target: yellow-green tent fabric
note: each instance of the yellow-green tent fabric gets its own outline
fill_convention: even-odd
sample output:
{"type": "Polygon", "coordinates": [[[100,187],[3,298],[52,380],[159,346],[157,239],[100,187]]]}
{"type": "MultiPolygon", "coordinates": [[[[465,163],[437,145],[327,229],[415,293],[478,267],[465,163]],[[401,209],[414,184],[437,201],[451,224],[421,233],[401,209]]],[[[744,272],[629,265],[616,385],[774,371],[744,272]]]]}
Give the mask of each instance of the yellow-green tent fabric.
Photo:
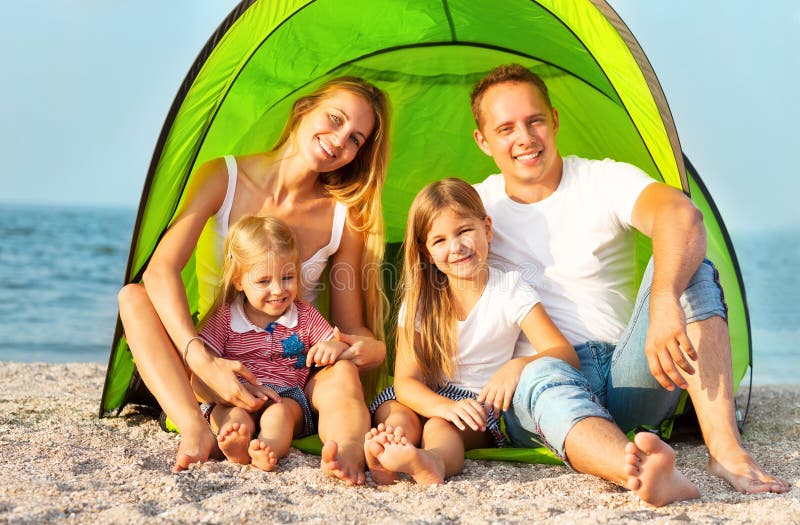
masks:
{"type": "MultiPolygon", "coordinates": [[[[686,163],[666,100],[648,60],[624,23],[603,0],[253,0],[240,3],[211,37],[180,86],[157,143],[147,175],[124,282],[138,282],[154,248],[173,217],[189,177],[202,162],[227,154],[244,154],[271,148],[295,99],[334,76],[353,75],[367,79],[388,93],[393,107],[392,150],[383,200],[389,253],[397,253],[408,207],[417,190],[430,181],[454,175],[474,183],[497,171],[490,158],[479,151],[471,139],[474,126],[467,97],[473,84],[499,63],[519,62],[544,78],[560,115],[559,152],[629,162],[656,178],[685,191],[704,213],[709,236],[708,256],[718,265],[729,308],[735,384],[739,384],[751,363],[750,329],[744,289],[734,251],[718,211],[696,172],[686,163]]],[[[118,322],[100,408],[101,415],[116,414],[127,402],[148,402],[118,322]]],[[[197,316],[199,299],[192,258],[183,273],[190,306],[197,316]]],[[[650,255],[649,241],[641,237],[636,252],[639,273],[650,255]]]]}

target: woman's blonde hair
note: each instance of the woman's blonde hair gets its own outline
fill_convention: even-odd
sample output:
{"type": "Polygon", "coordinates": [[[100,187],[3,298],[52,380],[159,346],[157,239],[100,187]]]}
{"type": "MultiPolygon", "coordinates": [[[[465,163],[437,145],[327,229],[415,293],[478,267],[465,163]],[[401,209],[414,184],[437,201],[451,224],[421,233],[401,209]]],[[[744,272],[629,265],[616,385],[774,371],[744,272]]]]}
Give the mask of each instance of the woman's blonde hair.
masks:
{"type": "Polygon", "coordinates": [[[461,179],[449,178],[431,183],[421,190],[412,203],[409,211],[403,247],[404,251],[400,290],[402,317],[398,322],[397,347],[411,348],[416,362],[424,373],[426,382],[433,388],[453,377],[457,363],[457,320],[453,296],[446,276],[434,264],[426,247],[426,240],[433,222],[443,210],[450,209],[462,217],[483,220],[488,216],[479,195],[471,185],[461,179]]]}
{"type": "MultiPolygon", "coordinates": [[[[382,91],[373,85],[357,77],[338,77],[327,82],[310,94],[300,98],[295,102],[282,132],[272,151],[276,151],[293,138],[302,118],[324,100],[332,96],[338,91],[346,91],[359,96],[369,104],[373,111],[375,121],[373,130],[351,162],[335,171],[319,174],[324,189],[348,208],[348,222],[352,228],[362,233],[364,237],[364,247],[362,253],[361,281],[365,300],[363,315],[367,326],[378,340],[385,340],[384,325],[388,302],[383,289],[382,269],[385,247],[385,235],[381,201],[389,154],[390,109],[388,99],[382,91]]],[[[379,375],[384,371],[380,369],[364,377],[364,385],[367,396],[374,395],[379,375]]]]}
{"type": "Polygon", "coordinates": [[[272,256],[279,256],[290,261],[295,266],[299,289],[302,285],[299,281],[301,275],[299,250],[292,230],[281,220],[271,216],[249,216],[241,217],[230,229],[225,244],[225,253],[220,291],[214,306],[214,311],[224,303],[231,303],[240,292],[235,284],[256,266],[264,263],[272,256]]]}

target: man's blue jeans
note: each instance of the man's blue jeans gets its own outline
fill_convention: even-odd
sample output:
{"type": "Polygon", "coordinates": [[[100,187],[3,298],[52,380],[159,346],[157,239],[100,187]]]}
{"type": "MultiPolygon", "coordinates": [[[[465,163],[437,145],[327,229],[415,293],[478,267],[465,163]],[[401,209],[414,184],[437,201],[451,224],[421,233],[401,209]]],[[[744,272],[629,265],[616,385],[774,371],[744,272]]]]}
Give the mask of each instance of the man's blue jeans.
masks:
{"type": "MultiPolygon", "coordinates": [[[[652,259],[644,274],[631,319],[617,344],[590,341],[575,347],[582,369],[578,371],[560,359],[545,357],[534,361],[524,368],[514,395],[512,406],[504,415],[507,433],[515,447],[536,447],[544,445],[565,460],[564,444],[567,434],[576,423],[587,417],[600,417],[614,421],[625,433],[639,425],[659,426],[662,421],[673,413],[683,391],[677,388],[671,392],[664,389],[650,373],[644,351],[645,340],[649,323],[649,303],[653,272],[652,259]]],[[[688,323],[704,320],[716,315],[727,318],[727,309],[716,269],[710,261],[705,260],[691,279],[681,299],[688,323]]]]}

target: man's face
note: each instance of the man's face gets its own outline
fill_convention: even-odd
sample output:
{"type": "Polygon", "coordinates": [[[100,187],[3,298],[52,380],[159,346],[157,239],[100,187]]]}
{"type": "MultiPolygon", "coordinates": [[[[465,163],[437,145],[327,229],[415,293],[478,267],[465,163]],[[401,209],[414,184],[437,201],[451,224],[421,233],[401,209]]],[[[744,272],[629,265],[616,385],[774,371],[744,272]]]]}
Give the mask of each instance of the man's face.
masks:
{"type": "Polygon", "coordinates": [[[560,180],[561,162],[556,143],[558,127],[558,116],[556,110],[549,108],[537,87],[530,83],[516,82],[506,82],[491,86],[484,94],[480,107],[482,118],[481,130],[475,130],[475,139],[481,150],[492,157],[501,171],[509,187],[545,185],[554,191],[560,180]]]}

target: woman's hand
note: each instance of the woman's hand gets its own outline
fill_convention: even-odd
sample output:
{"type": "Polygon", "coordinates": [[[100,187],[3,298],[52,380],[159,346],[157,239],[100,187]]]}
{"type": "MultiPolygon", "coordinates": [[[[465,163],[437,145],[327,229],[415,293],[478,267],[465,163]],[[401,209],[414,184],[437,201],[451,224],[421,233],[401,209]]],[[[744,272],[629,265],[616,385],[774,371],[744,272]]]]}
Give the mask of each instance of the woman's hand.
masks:
{"type": "Polygon", "coordinates": [[[262,385],[256,385],[249,383],[241,383],[250,394],[259,399],[266,396],[268,401],[271,401],[275,403],[280,403],[282,399],[278,393],[272,388],[268,386],[262,385]]]}
{"type": "Polygon", "coordinates": [[[478,396],[478,401],[493,406],[495,417],[499,417],[501,412],[506,410],[510,407],[521,373],[529,361],[523,358],[517,358],[510,361],[504,365],[491,377],[478,396]]]}
{"type": "Polygon", "coordinates": [[[378,367],[384,360],[386,353],[386,347],[384,342],[378,340],[371,336],[350,334],[343,333],[338,328],[334,328],[334,336],[335,340],[350,346],[337,357],[341,360],[349,360],[353,362],[361,372],[367,371],[378,367]]]}
{"type": "Polygon", "coordinates": [[[488,417],[484,406],[476,400],[471,398],[466,398],[459,401],[451,401],[443,406],[443,410],[439,410],[435,415],[450,422],[463,432],[468,427],[475,431],[485,431],[488,417]]]}
{"type": "MultiPolygon", "coordinates": [[[[240,362],[209,355],[205,350],[201,358],[199,351],[194,359],[189,361],[195,366],[190,366],[196,378],[200,380],[200,384],[193,380],[192,385],[196,392],[204,399],[242,408],[250,412],[254,412],[262,408],[266,402],[271,397],[259,383],[254,375],[240,362]],[[249,383],[247,387],[239,381],[239,376],[249,383]]],[[[188,356],[192,358],[192,352],[188,356]]]]}

